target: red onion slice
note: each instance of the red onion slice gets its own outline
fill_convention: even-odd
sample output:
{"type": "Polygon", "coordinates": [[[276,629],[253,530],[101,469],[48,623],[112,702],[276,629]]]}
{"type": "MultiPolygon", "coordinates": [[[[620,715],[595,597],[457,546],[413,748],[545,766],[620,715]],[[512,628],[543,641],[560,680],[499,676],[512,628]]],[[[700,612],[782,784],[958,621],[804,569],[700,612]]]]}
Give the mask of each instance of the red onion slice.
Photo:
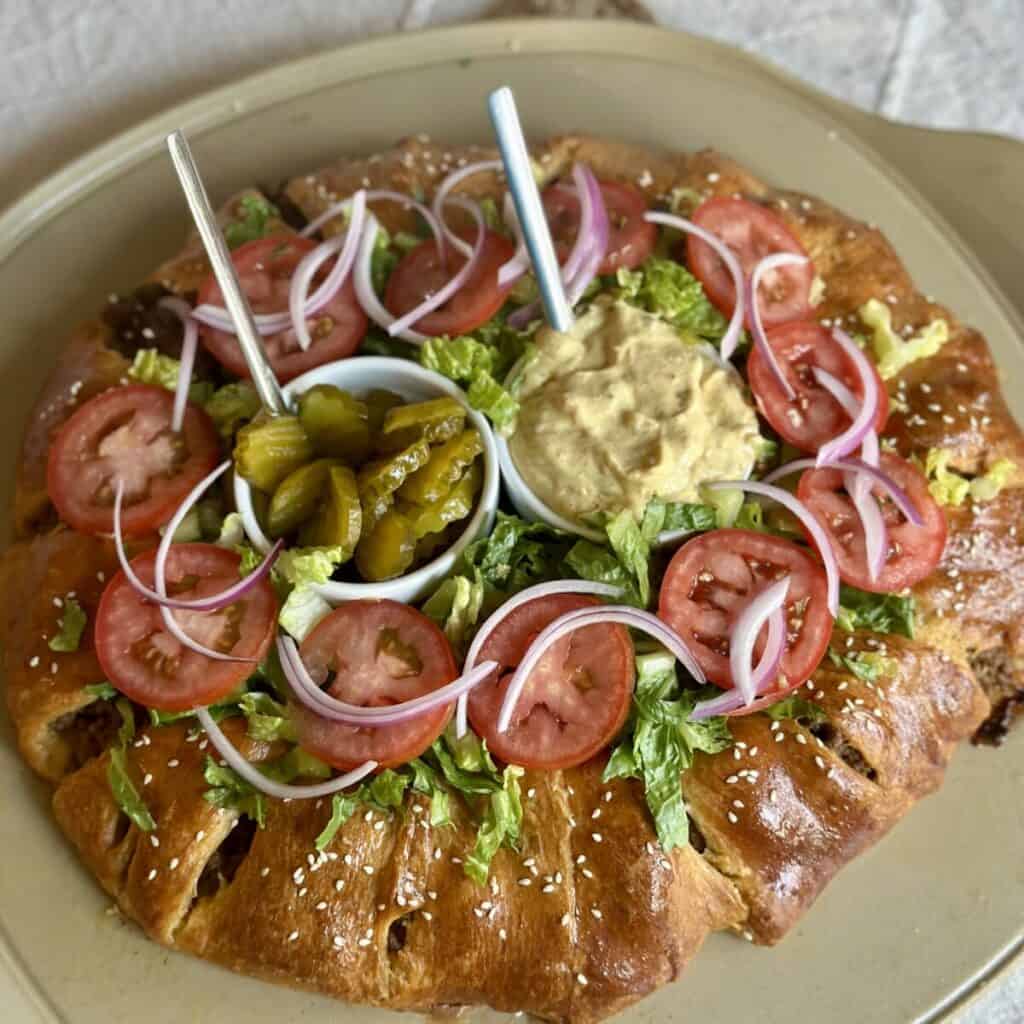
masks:
{"type": "Polygon", "coordinates": [[[794,253],[783,252],[770,255],[759,261],[746,284],[746,301],[750,308],[750,326],[754,342],[780,384],[787,398],[791,401],[797,396],[785,375],[768,341],[761,318],[758,299],[758,293],[761,279],[765,273],[786,266],[803,265],[809,262],[807,257],[794,253]]]}
{"type": "Polygon", "coordinates": [[[742,270],[737,258],[730,248],[717,236],[686,219],[672,214],[657,212],[649,212],[644,216],[647,221],[676,229],[699,238],[711,247],[727,267],[733,280],[736,302],[725,333],[721,339],[720,351],[723,359],[729,360],[734,353],[739,342],[744,318],[745,304],[745,297],[742,270]]]}
{"type": "MultiPolygon", "coordinates": [[[[872,430],[879,411],[880,396],[877,375],[864,354],[852,339],[841,328],[835,328],[832,333],[833,338],[854,364],[859,375],[864,396],[855,415],[847,409],[853,420],[849,428],[822,446],[817,454],[817,463],[819,467],[850,454],[862,444],[866,435],[872,430]]],[[[819,377],[819,382],[831,392],[832,388],[819,377]]],[[[842,384],[833,377],[835,383],[842,384]]]]}
{"type": "Polygon", "coordinates": [[[328,796],[354,785],[372,773],[377,768],[377,761],[368,761],[349,772],[318,784],[298,786],[280,783],[270,779],[254,765],[245,759],[212,718],[207,708],[196,708],[195,713],[212,744],[229,767],[245,781],[266,795],[285,800],[296,799],[310,799],[328,796]]]}
{"type": "MultiPolygon", "coordinates": [[[[379,326],[387,330],[395,322],[395,318],[382,304],[377,296],[372,283],[372,258],[375,240],[379,229],[377,218],[367,210],[363,232],[355,262],[353,278],[356,295],[365,313],[379,326]]],[[[426,336],[407,328],[398,335],[403,340],[419,345],[427,340],[426,336]]]]}
{"type": "MultiPolygon", "coordinates": [[[[621,595],[621,588],[613,585],[583,580],[559,580],[539,584],[526,588],[500,605],[480,627],[468,649],[463,667],[466,672],[473,669],[484,645],[497,627],[512,611],[532,601],[556,594],[571,593],[592,595],[613,598],[621,595]]],[[[465,735],[468,727],[466,718],[468,697],[464,696],[459,698],[456,717],[456,734],[459,739],[465,735]]]]}
{"type": "Polygon", "coordinates": [[[504,194],[503,209],[503,220],[513,235],[516,241],[516,248],[513,256],[498,269],[498,281],[499,287],[509,286],[525,274],[529,268],[530,263],[525,241],[515,208],[514,201],[509,191],[504,194]]]}
{"type": "MultiPolygon", "coordinates": [[[[757,595],[742,609],[735,622],[730,637],[730,669],[735,688],[741,692],[745,704],[749,706],[757,695],[760,681],[755,679],[752,664],[754,648],[761,629],[777,610],[784,608],[790,584],[790,577],[786,576],[757,595]]],[[[778,664],[784,644],[777,635],[774,644],[769,643],[773,648],[772,654],[778,664]]]]}
{"type": "Polygon", "coordinates": [[[192,639],[176,621],[172,610],[163,603],[168,597],[166,587],[166,563],[174,534],[193,505],[209,487],[231,464],[229,460],[220,465],[197,484],[187,496],[166,526],[154,562],[154,581],[156,592],[160,598],[159,611],[165,627],[182,645],[196,653],[214,660],[236,662],[255,662],[259,659],[224,654],[207,647],[192,639]]]}
{"type": "MultiPolygon", "coordinates": [[[[840,579],[836,557],[828,536],[819,522],[799,499],[781,488],[771,485],[768,478],[761,482],[745,480],[723,481],[706,484],[709,489],[716,490],[739,489],[765,497],[782,505],[801,521],[814,541],[826,572],[828,593],[827,604],[830,613],[834,619],[838,612],[840,579]]],[[[797,460],[810,462],[813,466],[813,460],[797,460]]]]}
{"type": "MultiPolygon", "coordinates": [[[[813,367],[812,372],[817,382],[834,397],[851,419],[855,419],[861,410],[862,406],[853,393],[837,378],[819,367],[813,367]]],[[[879,463],[879,445],[877,435],[873,428],[869,427],[860,442],[862,458],[870,465],[877,467],[879,463]]]]}
{"type": "Polygon", "coordinates": [[[598,269],[607,251],[610,233],[610,224],[599,182],[590,168],[581,162],[576,162],[572,172],[581,204],[581,217],[576,239],[562,272],[568,302],[571,307],[579,302],[587,288],[597,275],[598,269]]]}
{"type": "Polygon", "coordinates": [[[513,712],[529,676],[549,647],[562,637],[583,626],[604,623],[617,623],[650,635],[668,649],[692,676],[701,683],[705,683],[705,677],[696,659],[681,637],[664,622],[651,613],[628,606],[608,606],[603,608],[583,609],[570,612],[556,619],[541,631],[528,648],[520,664],[513,673],[500,710],[497,725],[498,732],[506,732],[510,725],[513,712]]]}
{"type": "MultiPolygon", "coordinates": [[[[785,604],[780,604],[768,617],[768,637],[766,646],[753,675],[755,694],[761,695],[777,677],[785,649],[786,631],[785,604]]],[[[756,698],[748,703],[740,690],[734,687],[715,697],[698,703],[690,716],[691,720],[698,721],[719,715],[726,715],[741,708],[749,709],[754,706],[756,698]]]]}
{"type": "Polygon", "coordinates": [[[326,306],[339,292],[353,265],[361,236],[366,208],[366,191],[361,189],[352,197],[350,221],[345,232],[321,243],[301,260],[293,274],[289,291],[289,312],[296,339],[302,351],[308,350],[312,342],[308,327],[307,318],[326,306]],[[309,288],[320,266],[337,253],[338,257],[334,265],[313,296],[309,296],[309,288]]]}
{"type": "Polygon", "coordinates": [[[284,673],[297,699],[313,712],[327,719],[356,726],[379,727],[396,724],[449,704],[462,695],[467,693],[491,676],[499,666],[497,662],[487,661],[471,670],[465,670],[459,678],[434,691],[398,704],[381,707],[367,707],[338,700],[322,690],[312,678],[303,663],[295,642],[289,637],[278,636],[277,645],[284,673]]]}
{"type": "MultiPolygon", "coordinates": [[[[427,225],[435,239],[442,248],[444,247],[444,237],[439,223],[430,209],[406,194],[392,190],[377,189],[365,191],[366,202],[391,201],[416,211],[427,225]]],[[[314,234],[325,224],[336,217],[346,215],[351,208],[355,195],[332,205],[303,228],[300,233],[304,238],[314,234]]]]}
{"type": "Polygon", "coordinates": [[[490,172],[503,173],[504,169],[501,160],[495,159],[471,163],[449,174],[440,184],[435,194],[432,204],[432,211],[438,222],[444,239],[469,259],[473,248],[450,229],[444,219],[444,207],[452,190],[464,180],[479,173],[490,172]]]}
{"type": "MultiPolygon", "coordinates": [[[[906,492],[887,474],[879,468],[870,465],[862,459],[851,457],[834,461],[829,468],[835,468],[867,475],[876,485],[882,488],[907,520],[915,526],[923,525],[923,519],[906,492]]],[[[792,473],[808,469],[818,468],[815,459],[803,458],[789,462],[773,471],[765,477],[762,483],[768,484],[792,473]]]]}
{"type": "Polygon", "coordinates": [[[121,511],[123,503],[123,483],[119,480],[115,492],[114,515],[114,538],[116,552],[120,566],[131,586],[148,601],[169,608],[192,611],[216,611],[233,603],[245,595],[262,578],[267,574],[283,547],[283,540],[277,541],[257,567],[252,572],[224,591],[204,598],[187,600],[161,596],[158,592],[147,587],[132,569],[124,545],[121,527],[121,511]]]}
{"type": "Polygon", "coordinates": [[[435,310],[451,299],[467,282],[476,269],[480,261],[487,235],[486,227],[481,209],[478,204],[460,197],[451,197],[446,202],[456,205],[470,213],[477,225],[477,237],[469,256],[460,269],[437,291],[425,299],[417,306],[393,322],[387,329],[389,336],[401,336],[403,332],[431,312],[435,310]]]}
{"type": "Polygon", "coordinates": [[[168,297],[161,300],[158,305],[176,315],[183,325],[183,334],[178,377],[176,384],[171,426],[174,433],[181,433],[198,343],[198,327],[191,315],[191,308],[186,301],[178,297],[168,297]]]}

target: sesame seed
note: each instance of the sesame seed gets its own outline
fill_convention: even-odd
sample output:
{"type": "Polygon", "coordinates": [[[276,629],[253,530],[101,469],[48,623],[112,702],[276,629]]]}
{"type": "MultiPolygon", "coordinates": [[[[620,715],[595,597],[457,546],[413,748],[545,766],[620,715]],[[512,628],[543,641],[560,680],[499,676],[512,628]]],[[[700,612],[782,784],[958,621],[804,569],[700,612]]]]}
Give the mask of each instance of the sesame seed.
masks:
{"type": "Polygon", "coordinates": [[[737,799],[733,801],[733,807],[739,809],[743,809],[745,806],[742,800],[737,799]]]}
{"type": "Polygon", "coordinates": [[[344,945],[344,941],[341,935],[335,935],[333,938],[333,944],[336,948],[340,948],[344,945]]]}
{"type": "Polygon", "coordinates": [[[428,898],[433,901],[437,900],[438,896],[437,892],[433,890],[429,890],[427,893],[428,898]]]}
{"type": "Polygon", "coordinates": [[[40,660],[39,656],[33,656],[28,663],[31,668],[36,668],[40,664],[40,660]]]}
{"type": "Polygon", "coordinates": [[[322,911],[326,909],[328,905],[326,901],[319,901],[315,906],[316,911],[322,911]]]}
{"type": "Polygon", "coordinates": [[[592,840],[596,843],[600,843],[604,840],[600,832],[595,832],[591,834],[592,840]]]}
{"type": "Polygon", "coordinates": [[[774,788],[769,791],[769,801],[774,804],[777,802],[777,792],[774,788]]]}
{"type": "Polygon", "coordinates": [[[748,756],[753,757],[757,755],[759,747],[755,746],[750,749],[748,756]]]}
{"type": "Polygon", "coordinates": [[[270,872],[270,868],[266,866],[260,870],[260,876],[264,878],[268,876],[270,872]]]}
{"type": "Polygon", "coordinates": [[[533,786],[527,790],[527,796],[530,800],[535,796],[536,790],[533,786]]]}
{"type": "Polygon", "coordinates": [[[177,758],[171,758],[167,763],[167,768],[175,768],[179,766],[180,762],[177,758]]]}
{"type": "Polygon", "coordinates": [[[374,869],[372,865],[364,865],[363,868],[364,873],[368,875],[373,875],[374,869]]]}
{"type": "Polygon", "coordinates": [[[61,598],[56,596],[52,599],[54,607],[59,609],[63,607],[63,602],[61,598]]]}
{"type": "Polygon", "coordinates": [[[55,674],[58,672],[59,666],[55,660],[51,662],[50,670],[51,674],[55,674]]]}
{"type": "Polygon", "coordinates": [[[593,879],[594,876],[592,871],[585,867],[582,870],[582,874],[588,879],[593,879]]]}
{"type": "Polygon", "coordinates": [[[604,800],[606,803],[611,801],[613,797],[613,794],[611,790],[605,792],[604,796],[604,800]]]}
{"type": "Polygon", "coordinates": [[[175,857],[170,860],[168,867],[172,871],[176,870],[180,863],[179,857],[175,857]]]}
{"type": "Polygon", "coordinates": [[[296,885],[300,885],[304,881],[305,875],[304,871],[301,867],[296,869],[292,874],[292,878],[296,885]]]}
{"type": "Polygon", "coordinates": [[[442,857],[442,852],[440,848],[434,849],[433,858],[434,860],[438,860],[442,857]]]}
{"type": "Polygon", "coordinates": [[[534,866],[536,862],[534,857],[530,857],[523,861],[523,866],[528,868],[534,866]]]}
{"type": "Polygon", "coordinates": [[[500,928],[498,933],[500,941],[505,941],[507,938],[507,933],[504,928],[500,928]]]}
{"type": "Polygon", "coordinates": [[[549,883],[544,885],[542,889],[542,893],[547,894],[555,891],[556,885],[549,883]]]}
{"type": "Polygon", "coordinates": [[[782,742],[785,738],[785,733],[779,732],[775,734],[775,742],[777,743],[782,742]]]}
{"type": "Polygon", "coordinates": [[[576,977],[578,982],[581,986],[586,987],[589,983],[587,978],[583,973],[578,973],[576,977]]]}
{"type": "Polygon", "coordinates": [[[345,853],[343,860],[345,865],[350,867],[353,863],[353,859],[351,853],[345,853]]]}
{"type": "Polygon", "coordinates": [[[432,913],[428,911],[422,911],[422,917],[428,922],[432,921],[433,917],[432,913]]]}
{"type": "Polygon", "coordinates": [[[152,774],[147,772],[144,776],[143,781],[143,786],[148,786],[152,782],[153,776],[152,774]]]}
{"type": "Polygon", "coordinates": [[[736,784],[738,781],[738,775],[731,775],[726,778],[726,784],[736,784]]]}
{"type": "Polygon", "coordinates": [[[733,811],[729,811],[727,815],[729,821],[735,825],[738,821],[738,817],[733,811]]]}
{"type": "Polygon", "coordinates": [[[154,848],[158,848],[160,844],[159,838],[155,835],[150,835],[150,843],[154,848]]]}
{"type": "Polygon", "coordinates": [[[805,736],[801,733],[796,733],[795,738],[798,743],[802,745],[805,745],[807,741],[805,736]]]}
{"type": "Polygon", "coordinates": [[[824,770],[826,769],[826,763],[823,758],[819,755],[815,755],[814,760],[815,763],[819,769],[824,770]]]}
{"type": "Polygon", "coordinates": [[[357,944],[361,947],[366,947],[370,945],[371,939],[365,937],[360,939],[359,939],[357,944]]]}
{"type": "Polygon", "coordinates": [[[337,879],[334,884],[335,891],[340,892],[344,890],[345,884],[345,880],[337,879]]]}
{"type": "Polygon", "coordinates": [[[308,887],[302,887],[298,892],[298,897],[304,897],[308,892],[308,887]]]}
{"type": "Polygon", "coordinates": [[[155,869],[151,869],[147,877],[148,880],[151,881],[155,879],[157,875],[157,869],[153,868],[155,869]]]}
{"type": "Polygon", "coordinates": [[[568,927],[570,923],[571,918],[569,913],[565,913],[561,918],[560,924],[564,927],[568,927]]]}
{"type": "Polygon", "coordinates": [[[530,886],[532,884],[532,880],[528,877],[519,878],[517,883],[519,886],[526,887],[530,886]]]}
{"type": "Polygon", "coordinates": [[[484,911],[477,907],[473,907],[473,912],[476,917],[481,918],[484,916],[484,911]]]}
{"type": "Polygon", "coordinates": [[[600,920],[603,916],[601,911],[597,908],[591,908],[591,914],[595,919],[600,920]]]}
{"type": "Polygon", "coordinates": [[[601,817],[601,808],[596,808],[592,813],[591,817],[593,821],[601,817]]]}

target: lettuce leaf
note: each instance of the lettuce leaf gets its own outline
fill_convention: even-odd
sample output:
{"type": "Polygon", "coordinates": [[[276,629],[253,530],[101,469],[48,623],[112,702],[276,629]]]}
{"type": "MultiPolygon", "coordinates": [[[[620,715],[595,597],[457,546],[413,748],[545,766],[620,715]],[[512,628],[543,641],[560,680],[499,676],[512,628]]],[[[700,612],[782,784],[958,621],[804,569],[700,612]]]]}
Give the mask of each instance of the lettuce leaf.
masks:
{"type": "Polygon", "coordinates": [[[87,616],[75,598],[68,597],[63,599],[62,613],[58,620],[58,632],[48,640],[48,647],[54,652],[76,652],[79,648],[81,639],[87,623],[87,616]]]}
{"type": "Polygon", "coordinates": [[[619,268],[616,273],[619,295],[629,303],[660,317],[681,330],[709,342],[719,342],[727,329],[728,321],[709,301],[699,281],[681,264],[674,260],[652,257],[636,270],[619,268]]]}
{"type": "Polygon", "coordinates": [[[935,501],[944,506],[961,506],[969,497],[974,501],[982,502],[993,500],[1013,477],[1016,471],[1016,464],[1009,459],[1003,458],[993,463],[983,475],[969,479],[948,468],[948,464],[954,453],[946,449],[932,447],[925,455],[924,470],[929,482],[929,490],[935,501]]]}
{"type": "Polygon", "coordinates": [[[646,798],[660,844],[665,851],[687,844],[689,832],[688,820],[681,787],[681,775],[691,767],[695,751],[716,753],[732,745],[726,718],[721,717],[695,722],[689,718],[697,701],[705,696],[705,690],[683,690],[679,687],[674,659],[661,649],[652,654],[637,656],[637,681],[632,712],[624,734],[611,755],[603,776],[605,781],[621,777],[635,777],[643,780],[646,798]]]}
{"type": "Polygon", "coordinates": [[[422,607],[421,611],[441,627],[455,651],[464,654],[480,617],[485,594],[485,590],[480,574],[476,573],[473,578],[463,575],[451,577],[443,582],[422,607]]]}
{"type": "Polygon", "coordinates": [[[204,794],[204,799],[213,806],[223,809],[234,810],[252,819],[262,830],[266,821],[266,803],[265,796],[240,777],[229,767],[220,765],[208,755],[204,763],[204,778],[209,787],[204,794]]]}
{"type": "MultiPolygon", "coordinates": [[[[161,353],[156,348],[138,349],[132,363],[127,372],[128,376],[141,383],[164,388],[171,391],[176,390],[180,365],[179,360],[161,353]]],[[[213,394],[213,385],[208,381],[192,378],[189,389],[189,400],[202,406],[213,394]]]]}
{"type": "Polygon", "coordinates": [[[895,593],[883,594],[868,593],[844,584],[840,590],[840,608],[835,627],[847,631],[863,630],[880,633],[894,633],[913,638],[914,630],[915,601],[912,595],[903,596],[895,593]]]}
{"type": "Polygon", "coordinates": [[[767,707],[764,712],[771,720],[799,719],[809,725],[817,724],[826,720],[827,716],[819,706],[795,693],[794,693],[767,707]]]}
{"type": "Polygon", "coordinates": [[[147,833],[156,830],[156,823],[129,776],[127,768],[124,749],[114,746],[110,751],[107,775],[112,794],[119,807],[140,830],[147,833]]]}
{"type": "Polygon", "coordinates": [[[949,338],[948,323],[942,319],[936,319],[909,338],[905,339],[898,336],[892,328],[892,313],[888,305],[876,299],[870,299],[857,311],[861,321],[872,330],[871,345],[880,376],[885,380],[894,377],[910,364],[936,354],[949,338]]]}
{"type": "Polygon", "coordinates": [[[269,742],[282,740],[294,743],[298,742],[296,730],[287,707],[268,694],[257,691],[252,691],[242,695],[238,702],[238,706],[247,721],[247,735],[252,739],[269,742]]]}
{"type": "Polygon", "coordinates": [[[519,780],[525,772],[521,767],[510,765],[503,770],[501,788],[491,793],[488,798],[473,850],[465,860],[463,865],[465,874],[481,885],[486,885],[492,860],[498,849],[504,844],[516,848],[521,834],[522,814],[519,780]]]}
{"type": "Polygon", "coordinates": [[[273,576],[281,591],[288,591],[278,618],[282,627],[300,642],[331,609],[330,605],[313,587],[327,582],[337,567],[345,560],[347,553],[343,547],[330,547],[293,548],[282,551],[272,571],[273,576]]]}
{"type": "Polygon", "coordinates": [[[982,476],[974,478],[970,484],[970,494],[973,501],[980,502],[989,501],[995,498],[1014,476],[1017,470],[1017,465],[1009,459],[1003,458],[994,462],[982,476]]]}
{"type": "Polygon", "coordinates": [[[107,700],[116,699],[119,693],[107,680],[99,683],[89,685],[83,688],[86,693],[97,700],[107,700]]]}
{"type": "Polygon", "coordinates": [[[247,195],[240,200],[238,215],[224,226],[224,236],[229,248],[234,249],[248,242],[264,237],[268,232],[269,222],[280,215],[275,206],[261,196],[247,195]]]}

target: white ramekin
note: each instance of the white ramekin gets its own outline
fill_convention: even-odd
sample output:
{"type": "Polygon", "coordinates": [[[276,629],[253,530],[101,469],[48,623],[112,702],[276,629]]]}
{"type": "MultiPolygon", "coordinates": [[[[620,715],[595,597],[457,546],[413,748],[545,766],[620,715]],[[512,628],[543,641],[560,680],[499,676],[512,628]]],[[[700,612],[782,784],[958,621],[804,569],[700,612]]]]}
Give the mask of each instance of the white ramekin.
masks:
{"type": "MultiPolygon", "coordinates": [[[[494,435],[485,417],[469,408],[465,394],[447,378],[405,359],[371,356],[359,356],[322,365],[300,376],[283,389],[288,397],[294,397],[316,385],[331,384],[360,396],[374,389],[387,389],[410,401],[421,401],[446,396],[453,397],[467,408],[467,419],[479,431],[483,444],[484,479],[475,509],[465,528],[454,544],[433,560],[395,579],[374,583],[331,581],[316,588],[328,602],[335,603],[361,598],[384,598],[410,603],[424,599],[451,572],[460,554],[471,542],[489,531],[493,525],[498,501],[500,476],[498,452],[494,435]]],[[[256,519],[249,484],[235,473],[234,496],[248,539],[264,554],[272,546],[256,519]]]]}

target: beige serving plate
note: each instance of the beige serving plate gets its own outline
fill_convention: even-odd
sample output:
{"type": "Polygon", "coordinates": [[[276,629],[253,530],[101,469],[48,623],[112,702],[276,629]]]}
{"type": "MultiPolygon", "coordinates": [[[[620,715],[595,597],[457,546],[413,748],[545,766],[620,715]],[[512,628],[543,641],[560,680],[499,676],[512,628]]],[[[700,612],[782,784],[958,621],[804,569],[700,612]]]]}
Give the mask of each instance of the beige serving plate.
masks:
{"type": "MultiPolygon", "coordinates": [[[[1023,321],[963,241],[970,240],[1008,290],[1019,286],[1024,208],[1012,186],[1024,177],[1022,148],[1001,140],[923,132],[893,126],[833,102],[735,50],[678,34],[627,23],[545,21],[490,23],[371,41],[274,69],[186,104],[123,135],[54,176],[0,216],[0,293],[6,298],[0,340],[5,397],[0,406],[0,437],[5,438],[0,507],[7,509],[17,439],[36,390],[62,347],[70,322],[95,310],[109,291],[133,284],[180,243],[188,218],[161,141],[171,127],[187,129],[213,195],[307,170],[344,152],[373,152],[405,134],[425,131],[456,142],[488,139],[485,92],[502,82],[514,86],[527,128],[535,136],[577,130],[681,149],[717,145],[771,180],[823,196],[887,230],[923,290],[934,293],[986,333],[1004,370],[1021,377],[1023,321]],[[904,175],[908,175],[958,225],[959,237],[904,175]]],[[[806,919],[778,949],[763,951],[727,936],[713,936],[682,980],[623,1016],[628,1021],[781,1022],[810,1019],[835,1024],[939,1018],[1011,958],[1021,943],[1024,918],[1024,730],[999,751],[962,748],[941,793],[926,801],[879,846],[841,873],[806,919]]],[[[17,757],[5,719],[0,737],[0,768],[5,781],[0,818],[0,1019],[91,1023],[144,1020],[148,1023],[385,1021],[389,1013],[350,1007],[232,975],[150,943],[118,917],[64,842],[47,812],[48,794],[17,757]]],[[[1024,393],[1011,387],[1010,399],[1024,420],[1024,393]]]]}

